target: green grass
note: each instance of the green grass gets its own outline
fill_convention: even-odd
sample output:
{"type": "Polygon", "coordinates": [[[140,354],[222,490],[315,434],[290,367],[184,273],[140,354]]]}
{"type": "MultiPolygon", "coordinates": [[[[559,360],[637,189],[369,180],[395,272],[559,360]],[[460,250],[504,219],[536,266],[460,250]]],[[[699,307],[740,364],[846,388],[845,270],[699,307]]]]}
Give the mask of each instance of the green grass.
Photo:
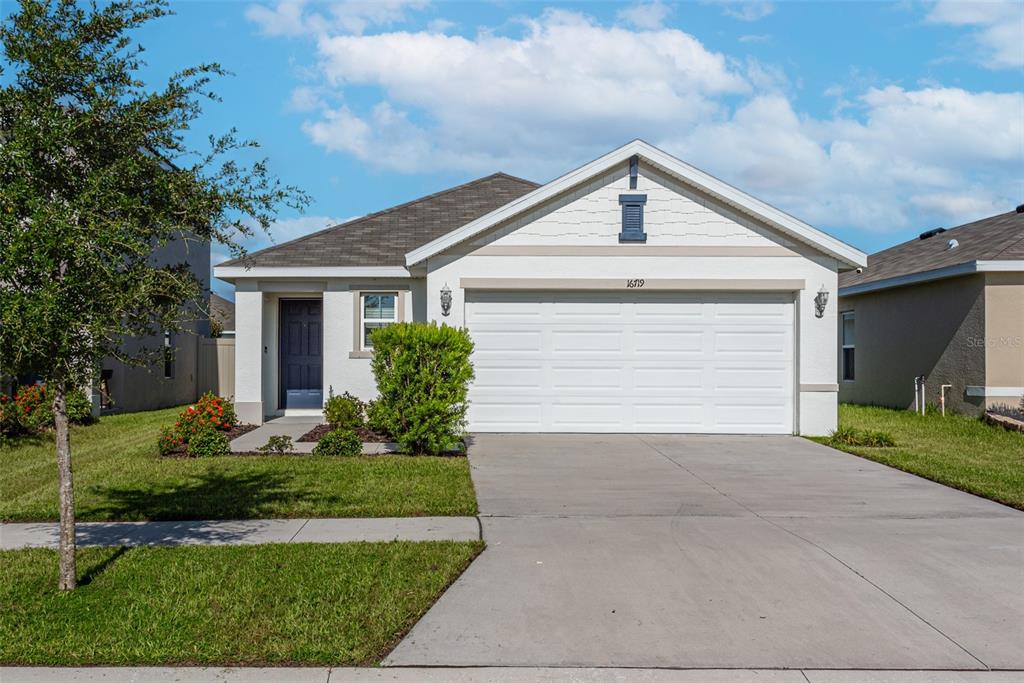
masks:
{"type": "MultiPolygon", "coordinates": [[[[914,474],[965,491],[1020,509],[1024,509],[1024,435],[986,424],[977,419],[958,415],[941,416],[930,412],[924,417],[910,411],[855,405],[840,405],[839,427],[886,433],[894,439],[896,446],[889,448],[855,446],[827,443],[834,447],[914,474]]],[[[827,438],[816,438],[821,443],[829,442],[827,438]]]]}
{"type": "Polygon", "coordinates": [[[314,544],[156,548],[89,548],[78,551],[79,589],[63,595],[57,591],[56,551],[33,549],[0,552],[0,664],[77,666],[92,665],[290,665],[364,665],[377,663],[482,549],[480,542],[380,543],[314,544]]]}
{"type": "MultiPolygon", "coordinates": [[[[476,514],[477,508],[467,460],[459,457],[385,456],[334,458],[311,456],[232,456],[203,459],[171,459],[158,456],[155,444],[160,427],[172,423],[179,409],[106,416],[98,424],[72,428],[72,448],[77,512],[79,521],[216,519],[322,517],[451,516],[476,514]]],[[[58,518],[55,454],[52,434],[0,444],[0,521],[38,521],[58,518]]]]}

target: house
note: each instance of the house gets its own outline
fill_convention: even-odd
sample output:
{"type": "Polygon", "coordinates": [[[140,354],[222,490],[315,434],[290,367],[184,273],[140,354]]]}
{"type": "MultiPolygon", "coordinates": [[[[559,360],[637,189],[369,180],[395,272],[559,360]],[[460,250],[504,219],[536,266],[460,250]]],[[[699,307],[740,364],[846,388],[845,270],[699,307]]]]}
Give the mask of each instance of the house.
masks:
{"type": "Polygon", "coordinates": [[[234,307],[233,302],[215,293],[210,292],[209,313],[211,325],[211,336],[233,337],[235,332],[234,307]],[[216,325],[218,329],[215,335],[213,329],[216,325]]]}
{"type": "Polygon", "coordinates": [[[999,404],[1018,405],[1024,392],[1024,205],[1015,210],[950,229],[932,229],[915,239],[871,255],[863,271],[841,273],[839,296],[841,364],[839,400],[904,408],[915,403],[915,377],[924,376],[926,403],[938,405],[944,392],[947,407],[970,415],[999,404]]]}
{"type": "MultiPolygon", "coordinates": [[[[129,366],[112,357],[107,357],[102,360],[97,395],[94,400],[103,411],[131,412],[156,409],[194,402],[199,394],[197,381],[201,338],[209,334],[209,322],[206,301],[195,307],[195,318],[179,333],[167,332],[156,337],[141,339],[125,339],[121,346],[126,353],[134,353],[143,348],[151,349],[163,346],[164,352],[162,360],[145,367],[129,366]]],[[[154,251],[153,259],[156,264],[185,264],[200,283],[204,292],[208,292],[210,276],[210,247],[208,242],[200,242],[188,236],[168,242],[154,251]]]]}
{"type": "Polygon", "coordinates": [[[376,390],[370,366],[373,330],[396,321],[430,321],[468,328],[475,343],[468,426],[471,431],[530,432],[825,433],[837,425],[836,295],[838,272],[864,266],[865,254],[641,141],[634,141],[543,186],[499,173],[219,265],[214,275],[235,284],[236,344],[235,404],[241,420],[259,423],[267,416],[318,411],[328,390],[372,398],[376,390]]]}

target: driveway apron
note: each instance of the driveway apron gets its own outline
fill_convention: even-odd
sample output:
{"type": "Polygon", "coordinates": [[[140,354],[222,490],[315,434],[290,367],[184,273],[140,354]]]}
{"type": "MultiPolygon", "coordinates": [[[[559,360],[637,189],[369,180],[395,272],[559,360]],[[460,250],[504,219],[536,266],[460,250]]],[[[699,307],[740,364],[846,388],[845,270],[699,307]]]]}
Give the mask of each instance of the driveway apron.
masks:
{"type": "Polygon", "coordinates": [[[1024,669],[1024,513],[796,437],[753,437],[590,435],[477,435],[469,451],[487,548],[384,662],[393,666],[586,666],[609,667],[919,669],[1024,669]]]}

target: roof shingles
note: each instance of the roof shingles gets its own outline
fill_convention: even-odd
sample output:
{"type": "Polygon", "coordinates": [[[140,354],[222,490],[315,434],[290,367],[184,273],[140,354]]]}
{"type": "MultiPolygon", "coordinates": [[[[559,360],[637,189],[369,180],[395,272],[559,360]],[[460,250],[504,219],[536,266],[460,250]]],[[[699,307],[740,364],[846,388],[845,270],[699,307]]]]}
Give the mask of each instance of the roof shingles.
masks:
{"type": "Polygon", "coordinates": [[[502,173],[498,173],[394,207],[340,224],[221,264],[221,266],[296,267],[357,267],[404,266],[406,253],[458,228],[534,190],[538,184],[502,173]]]}
{"type": "Polygon", "coordinates": [[[840,274],[840,287],[845,288],[912,274],[920,273],[980,260],[1024,260],[1024,214],[1009,212],[956,227],[923,240],[915,239],[868,256],[867,265],[860,274],[853,271],[840,274]],[[949,249],[949,242],[954,239],[959,243],[957,247],[949,249]]]}

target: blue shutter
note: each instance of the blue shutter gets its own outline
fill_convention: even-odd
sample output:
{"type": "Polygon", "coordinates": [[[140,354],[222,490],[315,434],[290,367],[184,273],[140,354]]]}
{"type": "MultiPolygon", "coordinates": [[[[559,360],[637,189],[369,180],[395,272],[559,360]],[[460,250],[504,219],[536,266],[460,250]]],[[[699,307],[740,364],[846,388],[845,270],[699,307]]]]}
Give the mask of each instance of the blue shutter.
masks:
{"type": "Polygon", "coordinates": [[[639,195],[619,195],[619,202],[622,208],[622,223],[619,242],[646,242],[646,234],[644,230],[643,211],[647,196],[639,195]]]}

